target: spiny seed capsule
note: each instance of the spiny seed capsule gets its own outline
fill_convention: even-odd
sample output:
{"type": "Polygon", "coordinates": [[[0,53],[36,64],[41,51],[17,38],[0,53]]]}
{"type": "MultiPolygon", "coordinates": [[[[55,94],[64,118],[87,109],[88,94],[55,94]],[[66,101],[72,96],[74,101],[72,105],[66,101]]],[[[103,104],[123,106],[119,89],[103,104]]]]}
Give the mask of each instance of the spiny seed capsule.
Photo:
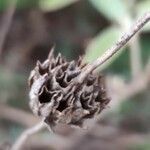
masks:
{"type": "Polygon", "coordinates": [[[52,49],[47,59],[42,63],[38,61],[35,68],[31,71],[29,79],[30,93],[29,92],[30,100],[30,106],[34,114],[40,116],[44,119],[46,123],[52,127],[60,123],[65,124],[75,125],[81,127],[85,119],[88,119],[93,117],[101,112],[109,102],[109,100],[106,95],[104,84],[100,75],[96,75],[91,73],[87,76],[83,83],[73,84],[78,77],[82,72],[83,68],[87,65],[82,63],[82,59],[81,57],[76,61],[67,62],[60,54],[55,58],[52,49]]]}

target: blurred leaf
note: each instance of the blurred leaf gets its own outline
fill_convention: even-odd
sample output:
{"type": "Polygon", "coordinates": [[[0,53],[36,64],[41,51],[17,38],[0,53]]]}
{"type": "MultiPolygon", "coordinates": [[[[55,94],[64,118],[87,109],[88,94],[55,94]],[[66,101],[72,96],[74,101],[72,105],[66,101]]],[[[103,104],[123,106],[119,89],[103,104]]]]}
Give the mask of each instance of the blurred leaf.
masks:
{"type": "Polygon", "coordinates": [[[8,3],[8,1],[6,0],[0,0],[0,10],[1,10],[5,9],[8,3]]]}
{"type": "Polygon", "coordinates": [[[40,0],[39,3],[40,7],[45,11],[55,11],[59,9],[63,8],[77,1],[78,0],[40,0]]]}
{"type": "Polygon", "coordinates": [[[38,7],[38,0],[18,0],[17,4],[17,8],[21,9],[28,8],[38,7]]]}
{"type": "MultiPolygon", "coordinates": [[[[86,50],[86,54],[84,59],[85,59],[86,62],[91,62],[95,60],[95,59],[99,57],[109,48],[118,40],[119,36],[121,33],[119,29],[120,28],[114,27],[110,27],[104,30],[94,38],[91,41],[88,45],[86,50]]],[[[108,61],[103,66],[103,68],[107,66],[114,61],[117,57],[122,51],[121,51],[114,56],[108,61]]]]}
{"type": "MultiPolygon", "coordinates": [[[[18,0],[17,3],[17,9],[21,9],[33,7],[37,7],[38,6],[37,3],[38,5],[38,0],[18,0]]],[[[13,0],[0,0],[0,10],[2,10],[2,11],[6,9],[10,4],[10,2],[13,0]]]]}
{"type": "Polygon", "coordinates": [[[127,129],[133,131],[143,132],[147,132],[150,131],[150,103],[149,98],[150,96],[149,89],[148,89],[144,91],[143,92],[136,95],[127,101],[124,101],[121,106],[120,109],[119,113],[120,117],[120,121],[119,122],[122,127],[122,128],[127,129]]]}
{"type": "Polygon", "coordinates": [[[130,146],[129,150],[150,150],[150,146],[149,139],[146,139],[148,140],[141,143],[138,144],[138,143],[130,146]]]}
{"type": "MultiPolygon", "coordinates": [[[[131,73],[130,68],[131,70],[130,65],[130,56],[129,49],[127,46],[116,59],[104,70],[106,74],[116,74],[122,77],[126,80],[130,80],[131,78],[131,73]]],[[[113,57],[115,57],[114,55],[113,57]]]]}
{"type": "Polygon", "coordinates": [[[127,12],[129,12],[126,6],[124,1],[122,0],[104,0],[106,1],[102,0],[89,0],[97,10],[101,13],[107,18],[112,21],[116,21],[120,23],[122,23],[122,21],[130,19],[130,14],[127,12]]]}
{"type": "Polygon", "coordinates": [[[142,33],[140,42],[142,53],[143,66],[146,65],[148,60],[149,60],[150,54],[150,44],[149,40],[150,38],[150,34],[143,34],[142,33]]]}
{"type": "MultiPolygon", "coordinates": [[[[139,1],[136,6],[136,10],[137,18],[138,18],[146,12],[150,11],[150,0],[141,0],[143,1],[139,1]]],[[[148,25],[144,26],[143,31],[149,31],[150,33],[150,24],[146,24],[148,25]]]]}

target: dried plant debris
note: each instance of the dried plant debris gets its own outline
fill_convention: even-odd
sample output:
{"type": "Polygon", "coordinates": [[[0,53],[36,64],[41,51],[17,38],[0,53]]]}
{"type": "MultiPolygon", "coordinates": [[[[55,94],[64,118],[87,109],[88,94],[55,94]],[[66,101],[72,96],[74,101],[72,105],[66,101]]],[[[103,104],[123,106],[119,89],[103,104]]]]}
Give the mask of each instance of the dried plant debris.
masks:
{"type": "Polygon", "coordinates": [[[67,62],[60,54],[55,58],[52,49],[47,59],[42,63],[38,61],[35,68],[31,72],[29,79],[30,93],[29,92],[30,100],[30,106],[35,115],[41,116],[44,119],[46,123],[52,127],[59,123],[64,124],[76,125],[81,127],[85,119],[91,118],[100,113],[105,107],[109,103],[109,99],[107,98],[105,89],[104,84],[102,81],[102,77],[98,75],[91,73],[87,76],[83,83],[75,83],[76,80],[82,72],[83,68],[87,65],[82,63],[82,58],[80,58],[76,61],[67,62]]]}

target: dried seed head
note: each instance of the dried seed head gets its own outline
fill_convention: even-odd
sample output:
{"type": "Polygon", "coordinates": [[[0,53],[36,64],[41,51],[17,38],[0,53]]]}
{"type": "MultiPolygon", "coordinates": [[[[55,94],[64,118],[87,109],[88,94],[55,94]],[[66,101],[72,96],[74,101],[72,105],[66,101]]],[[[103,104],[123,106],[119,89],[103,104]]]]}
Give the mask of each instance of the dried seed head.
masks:
{"type": "Polygon", "coordinates": [[[33,71],[32,69],[29,79],[30,92],[29,97],[30,95],[30,106],[32,110],[36,115],[40,116],[45,119],[45,122],[49,125],[55,125],[59,123],[67,124],[81,126],[84,120],[93,117],[101,112],[105,107],[108,104],[109,100],[106,96],[104,85],[102,81],[102,76],[97,76],[92,73],[89,74],[82,84],[72,84],[82,71],[85,65],[86,64],[82,64],[82,58],[80,58],[76,61],[67,62],[59,53],[55,59],[53,53],[53,49],[49,55],[47,59],[41,64],[38,60],[36,66],[33,71]]]}

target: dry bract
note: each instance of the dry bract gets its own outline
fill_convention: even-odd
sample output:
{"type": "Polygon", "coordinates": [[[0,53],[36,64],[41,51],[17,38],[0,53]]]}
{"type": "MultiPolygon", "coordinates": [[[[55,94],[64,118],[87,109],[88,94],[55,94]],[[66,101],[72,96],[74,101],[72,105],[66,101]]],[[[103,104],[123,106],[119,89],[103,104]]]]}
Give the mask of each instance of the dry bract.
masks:
{"type": "Polygon", "coordinates": [[[82,126],[84,120],[93,117],[101,112],[105,107],[108,104],[109,100],[106,96],[106,92],[104,87],[104,83],[102,81],[102,77],[98,75],[91,73],[87,76],[83,83],[79,83],[75,82],[81,72],[86,65],[82,63],[82,58],[80,58],[76,61],[67,62],[60,54],[55,58],[53,54],[53,50],[52,49],[47,59],[42,63],[38,61],[34,69],[31,73],[29,78],[30,94],[29,93],[30,99],[30,106],[33,112],[37,115],[42,117],[48,125],[53,126],[59,123],[82,126]]]}

